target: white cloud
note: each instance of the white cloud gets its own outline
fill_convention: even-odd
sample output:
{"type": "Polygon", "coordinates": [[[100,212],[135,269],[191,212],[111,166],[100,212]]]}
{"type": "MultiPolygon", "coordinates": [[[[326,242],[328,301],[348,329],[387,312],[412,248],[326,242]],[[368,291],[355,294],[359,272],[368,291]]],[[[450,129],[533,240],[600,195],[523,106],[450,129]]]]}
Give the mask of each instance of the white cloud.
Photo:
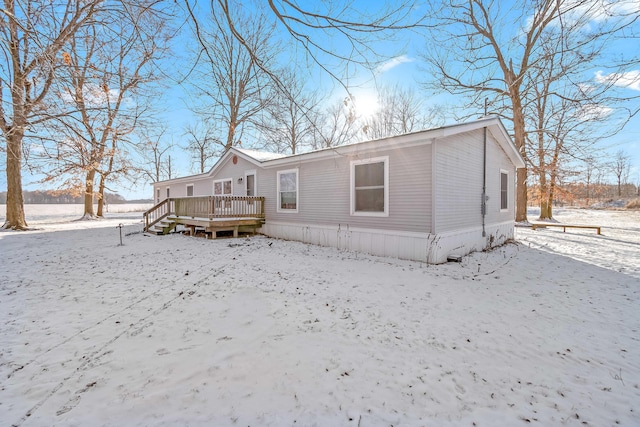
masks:
{"type": "MultiPolygon", "coordinates": [[[[566,0],[561,3],[562,25],[567,26],[574,26],[578,29],[589,32],[593,30],[594,25],[600,25],[612,19],[625,21],[629,21],[635,18],[640,11],[640,0],[566,0]]],[[[533,22],[534,17],[530,16],[527,20],[524,29],[525,33],[529,31],[533,22]]],[[[556,17],[551,21],[553,26],[561,26],[561,21],[556,17]]]]}
{"type": "Polygon", "coordinates": [[[640,70],[634,70],[629,72],[621,73],[615,73],[604,75],[602,71],[597,71],[595,74],[595,80],[600,83],[612,85],[631,89],[632,90],[640,91],[640,70]]]}
{"type": "MultiPolygon", "coordinates": [[[[112,102],[118,98],[119,90],[107,88],[94,84],[90,83],[85,85],[83,93],[85,104],[89,107],[98,107],[105,106],[108,102],[112,102]]],[[[61,97],[66,103],[74,103],[74,96],[71,92],[65,91],[61,93],[61,97]]]]}
{"type": "Polygon", "coordinates": [[[605,118],[615,111],[611,108],[606,106],[594,104],[590,104],[582,107],[582,108],[577,114],[578,119],[584,121],[588,121],[601,120],[605,118]]]}
{"type": "Polygon", "coordinates": [[[390,60],[384,63],[377,68],[378,73],[383,73],[388,71],[404,63],[409,63],[414,62],[415,59],[411,58],[406,55],[401,55],[390,60]]]}

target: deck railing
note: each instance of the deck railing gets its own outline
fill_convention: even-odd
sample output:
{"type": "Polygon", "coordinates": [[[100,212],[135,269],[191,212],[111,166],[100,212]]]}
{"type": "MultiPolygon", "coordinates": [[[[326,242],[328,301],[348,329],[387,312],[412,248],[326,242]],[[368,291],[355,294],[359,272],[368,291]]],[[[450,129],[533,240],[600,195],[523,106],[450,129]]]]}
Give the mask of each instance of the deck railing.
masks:
{"type": "Polygon", "coordinates": [[[169,198],[159,203],[143,214],[145,226],[145,231],[169,215],[174,215],[182,217],[203,218],[211,220],[219,218],[265,218],[264,209],[265,197],[235,196],[198,196],[196,197],[174,198],[169,198]]]}

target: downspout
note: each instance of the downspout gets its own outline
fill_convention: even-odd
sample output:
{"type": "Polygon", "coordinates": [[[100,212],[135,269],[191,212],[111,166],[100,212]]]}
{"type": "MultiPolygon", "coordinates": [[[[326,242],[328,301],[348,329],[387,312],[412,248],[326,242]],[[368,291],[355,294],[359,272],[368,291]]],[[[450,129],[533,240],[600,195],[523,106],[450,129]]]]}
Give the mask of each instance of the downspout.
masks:
{"type": "MultiPolygon", "coordinates": [[[[482,198],[481,203],[482,225],[482,237],[486,237],[485,224],[485,219],[487,211],[487,207],[486,203],[488,198],[486,194],[486,174],[487,152],[487,128],[485,125],[484,129],[483,142],[483,179],[482,198]]],[[[484,107],[484,118],[488,117],[487,116],[488,110],[488,98],[485,98],[484,107]]]]}
{"type": "Polygon", "coordinates": [[[486,237],[485,224],[485,219],[487,210],[487,206],[486,183],[486,174],[487,152],[487,128],[485,125],[484,129],[483,144],[483,176],[482,199],[481,205],[482,221],[482,237],[486,237]]]}

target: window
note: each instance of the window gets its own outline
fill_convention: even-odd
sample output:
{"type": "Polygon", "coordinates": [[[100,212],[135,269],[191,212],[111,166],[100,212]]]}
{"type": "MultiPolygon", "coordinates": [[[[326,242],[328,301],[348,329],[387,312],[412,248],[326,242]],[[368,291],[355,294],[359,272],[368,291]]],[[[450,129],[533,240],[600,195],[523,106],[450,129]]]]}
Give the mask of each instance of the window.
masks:
{"type": "Polygon", "coordinates": [[[232,179],[227,179],[214,181],[214,191],[213,193],[215,196],[230,195],[232,194],[232,179]]]}
{"type": "Polygon", "coordinates": [[[504,211],[504,210],[508,210],[508,172],[504,171],[500,171],[500,188],[501,192],[500,203],[500,209],[504,211]]]}
{"type": "Polygon", "coordinates": [[[190,184],[186,186],[186,193],[187,197],[192,197],[194,194],[194,185],[192,184],[190,184]]]}
{"type": "MultiPolygon", "coordinates": [[[[214,193],[213,191],[214,196],[225,196],[232,195],[232,178],[227,179],[219,180],[213,182],[214,188],[214,193]]],[[[223,208],[229,207],[230,201],[225,201],[224,206],[222,204],[222,200],[217,199],[215,202],[215,208],[223,208]]]]}
{"type": "Polygon", "coordinates": [[[277,212],[298,212],[298,206],[297,202],[298,194],[298,169],[293,170],[279,171],[277,174],[277,187],[278,201],[277,212]]]}
{"type": "Polygon", "coordinates": [[[160,189],[158,189],[160,188],[156,189],[156,203],[159,203],[160,201],[160,189]]]}
{"type": "Polygon", "coordinates": [[[170,198],[170,187],[166,187],[166,198],[170,198]]]}
{"type": "Polygon", "coordinates": [[[381,157],[367,160],[357,161],[351,161],[351,215],[357,215],[380,216],[388,216],[388,157],[381,157]]]}

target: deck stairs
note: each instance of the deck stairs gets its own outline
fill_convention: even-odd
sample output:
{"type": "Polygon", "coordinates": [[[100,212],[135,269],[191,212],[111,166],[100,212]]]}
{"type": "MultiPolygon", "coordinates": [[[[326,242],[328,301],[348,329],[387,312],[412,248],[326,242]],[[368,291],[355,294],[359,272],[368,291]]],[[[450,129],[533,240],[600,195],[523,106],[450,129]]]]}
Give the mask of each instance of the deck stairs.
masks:
{"type": "Polygon", "coordinates": [[[148,229],[147,232],[152,234],[159,235],[166,235],[170,233],[177,225],[177,221],[176,223],[175,217],[169,216],[161,220],[157,223],[148,229]]]}

